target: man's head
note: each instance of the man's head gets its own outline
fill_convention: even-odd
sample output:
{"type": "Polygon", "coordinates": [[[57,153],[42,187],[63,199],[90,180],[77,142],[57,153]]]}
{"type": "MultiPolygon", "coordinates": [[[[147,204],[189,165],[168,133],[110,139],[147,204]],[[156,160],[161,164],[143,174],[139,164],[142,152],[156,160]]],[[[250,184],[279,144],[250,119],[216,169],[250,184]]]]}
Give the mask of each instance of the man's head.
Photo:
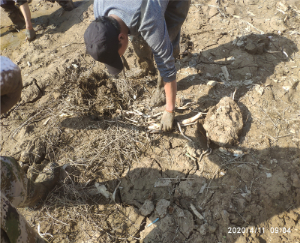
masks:
{"type": "Polygon", "coordinates": [[[128,44],[128,35],[122,31],[119,22],[115,18],[111,17],[102,16],[91,23],[85,32],[84,37],[85,42],[86,46],[86,52],[92,56],[96,60],[104,63],[108,69],[111,74],[115,75],[121,72],[123,68],[123,64],[120,57],[124,54],[127,48],[128,44]]]}

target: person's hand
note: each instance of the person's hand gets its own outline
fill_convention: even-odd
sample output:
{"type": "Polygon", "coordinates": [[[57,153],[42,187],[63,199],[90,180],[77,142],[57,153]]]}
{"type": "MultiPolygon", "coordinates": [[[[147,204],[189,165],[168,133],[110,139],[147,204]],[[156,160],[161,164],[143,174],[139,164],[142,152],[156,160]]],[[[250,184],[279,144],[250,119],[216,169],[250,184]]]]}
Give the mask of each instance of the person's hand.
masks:
{"type": "Polygon", "coordinates": [[[169,111],[165,110],[162,117],[160,125],[160,130],[164,131],[166,131],[164,132],[169,131],[173,128],[173,124],[175,116],[175,111],[169,111]]]}
{"type": "Polygon", "coordinates": [[[26,29],[25,36],[26,34],[26,39],[29,41],[31,41],[35,39],[36,35],[35,31],[33,30],[35,29],[26,29]]]}

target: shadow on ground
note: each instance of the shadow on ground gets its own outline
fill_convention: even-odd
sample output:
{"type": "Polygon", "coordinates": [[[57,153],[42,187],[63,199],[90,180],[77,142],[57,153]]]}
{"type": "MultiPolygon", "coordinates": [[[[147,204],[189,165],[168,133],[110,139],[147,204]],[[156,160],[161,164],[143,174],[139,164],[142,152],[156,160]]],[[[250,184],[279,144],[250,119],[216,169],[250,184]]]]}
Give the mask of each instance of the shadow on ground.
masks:
{"type": "MultiPolygon", "coordinates": [[[[254,235],[248,234],[243,236],[249,241],[265,242],[271,227],[284,227],[291,228],[292,232],[299,226],[300,214],[298,209],[300,205],[300,183],[299,179],[300,167],[300,154],[299,147],[291,146],[283,147],[271,145],[261,150],[243,147],[237,148],[243,151],[243,156],[237,158],[231,153],[223,153],[216,149],[210,154],[195,160],[187,158],[182,147],[176,145],[175,140],[182,139],[180,134],[167,133],[169,144],[167,149],[162,149],[159,141],[154,141],[152,145],[157,147],[153,153],[141,159],[139,163],[134,163],[128,172],[124,172],[121,178],[114,180],[105,180],[107,171],[99,172],[98,177],[101,185],[105,185],[109,192],[113,192],[120,182],[116,202],[125,205],[130,205],[130,210],[123,210],[124,219],[116,213],[111,213],[107,218],[108,224],[118,228],[106,228],[105,232],[113,233],[121,237],[143,237],[145,242],[235,242],[242,234],[229,234],[229,227],[246,227],[264,224],[264,231],[254,235]],[[142,206],[146,200],[151,201],[154,206],[142,206]],[[192,209],[191,204],[199,212],[200,216],[192,209]],[[160,218],[157,222],[149,226],[156,218],[160,218]],[[297,210],[296,214],[290,211],[297,210]]],[[[293,53],[298,51],[297,46],[290,40],[284,37],[272,34],[264,35],[249,35],[234,41],[235,45],[231,42],[186,58],[185,67],[195,67],[198,73],[187,76],[178,82],[178,91],[189,90],[189,94],[195,92],[199,110],[205,111],[210,107],[218,103],[221,98],[229,96],[236,90],[235,100],[239,100],[255,85],[264,85],[270,75],[274,74],[275,66],[293,58],[293,53]],[[206,95],[197,94],[196,90],[205,86],[210,79],[218,82],[215,87],[210,87],[206,95]],[[230,76],[228,81],[221,71],[221,66],[226,66],[230,76]]],[[[62,122],[60,126],[74,129],[98,129],[90,125],[104,118],[93,114],[92,116],[68,118],[62,122]]],[[[81,203],[93,205],[112,204],[111,200],[99,195],[89,196],[93,193],[97,194],[97,189],[92,184],[96,181],[92,181],[87,185],[78,185],[79,190],[86,194],[92,201],[81,203]]],[[[244,128],[242,137],[246,136],[252,124],[251,114],[247,107],[238,102],[243,114],[244,128]]],[[[205,137],[201,138],[198,127],[194,137],[189,137],[205,147],[205,137]]],[[[176,115],[179,120],[189,117],[192,113],[176,115]]]]}
{"type": "MultiPolygon", "coordinates": [[[[270,231],[270,227],[283,227],[290,228],[294,233],[300,218],[299,210],[300,204],[300,182],[297,176],[300,172],[300,153],[299,148],[287,148],[272,147],[262,150],[247,150],[247,148],[239,148],[249,152],[242,157],[225,156],[218,150],[207,156],[205,161],[206,167],[203,173],[195,170],[195,161],[184,159],[184,151],[179,152],[174,160],[166,159],[162,151],[153,158],[141,158],[140,163],[134,163],[129,171],[119,179],[107,181],[103,180],[98,186],[104,185],[111,194],[119,186],[116,195],[116,201],[126,207],[118,211],[111,211],[106,220],[113,228],[106,228],[107,232],[121,238],[140,237],[144,238],[144,242],[221,242],[225,237],[228,242],[234,242],[242,234],[229,234],[229,228],[256,226],[264,222],[264,231],[256,235],[259,240],[263,240],[266,233],[270,231]],[[184,163],[184,168],[179,172],[168,168],[177,167],[178,163],[184,163]],[[293,219],[288,213],[296,209],[297,213],[293,219]],[[203,218],[199,217],[190,207],[194,207],[203,218]],[[214,177],[205,177],[210,169],[214,177]],[[148,225],[158,218],[156,224],[148,225]],[[270,158],[265,162],[260,158],[270,158]],[[273,159],[277,163],[270,164],[273,159]]],[[[82,204],[93,205],[111,204],[112,200],[100,195],[96,188],[90,185],[93,181],[86,185],[77,185],[77,189],[80,193],[82,198],[90,198],[86,201],[76,200],[73,206],[82,204]]],[[[105,214],[107,209],[100,207],[94,211],[99,214],[105,214]]],[[[98,178],[104,178],[108,175],[101,174],[98,178]]],[[[68,168],[71,176],[75,172],[68,168]]],[[[248,241],[252,237],[248,235],[248,241]]]]}
{"type": "Polygon", "coordinates": [[[49,15],[45,15],[34,18],[32,20],[35,26],[40,26],[37,28],[41,28],[47,30],[42,34],[48,34],[63,33],[69,29],[73,26],[82,22],[84,17],[83,14],[88,8],[92,3],[92,1],[75,1],[74,4],[76,8],[71,11],[65,11],[61,8],[53,12],[49,15]],[[78,17],[76,18],[73,17],[78,17]]]}

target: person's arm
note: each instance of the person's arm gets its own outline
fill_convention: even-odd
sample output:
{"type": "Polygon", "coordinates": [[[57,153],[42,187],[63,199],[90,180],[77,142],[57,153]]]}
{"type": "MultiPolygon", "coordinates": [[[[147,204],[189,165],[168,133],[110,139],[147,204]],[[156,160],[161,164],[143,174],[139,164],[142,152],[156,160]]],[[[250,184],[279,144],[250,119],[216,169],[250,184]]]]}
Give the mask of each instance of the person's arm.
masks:
{"type": "Polygon", "coordinates": [[[154,0],[149,1],[141,1],[144,3],[148,3],[144,6],[145,10],[141,14],[141,21],[139,29],[140,34],[147,43],[152,50],[157,67],[164,82],[170,82],[176,79],[175,59],[173,56],[173,49],[171,41],[169,36],[165,19],[165,12],[168,5],[168,1],[154,0]]]}
{"type": "Polygon", "coordinates": [[[166,82],[164,83],[164,87],[166,95],[166,106],[165,110],[161,119],[160,126],[160,130],[166,131],[170,131],[172,129],[175,116],[175,104],[177,89],[177,84],[176,79],[171,82],[166,82]]]}
{"type": "Polygon", "coordinates": [[[20,5],[20,9],[24,17],[26,25],[26,29],[33,29],[31,21],[31,15],[28,3],[23,3],[25,4],[20,5]]]}
{"type": "Polygon", "coordinates": [[[169,111],[173,112],[175,109],[176,96],[177,90],[177,84],[176,79],[171,82],[166,82],[164,83],[164,87],[166,95],[166,110],[169,111]]]}
{"type": "Polygon", "coordinates": [[[33,28],[31,21],[31,15],[29,7],[27,2],[21,5],[20,4],[20,9],[24,17],[26,25],[26,39],[29,41],[35,40],[36,34],[33,28]]]}
{"type": "Polygon", "coordinates": [[[160,87],[164,86],[166,97],[166,105],[165,110],[161,119],[160,126],[160,130],[164,131],[168,131],[172,130],[174,118],[175,118],[175,104],[177,89],[176,76],[175,59],[173,56],[173,49],[167,28],[164,15],[169,1],[152,0],[146,2],[147,4],[141,14],[141,23],[139,31],[144,39],[148,44],[152,50],[158,69],[164,83],[160,87]]]}

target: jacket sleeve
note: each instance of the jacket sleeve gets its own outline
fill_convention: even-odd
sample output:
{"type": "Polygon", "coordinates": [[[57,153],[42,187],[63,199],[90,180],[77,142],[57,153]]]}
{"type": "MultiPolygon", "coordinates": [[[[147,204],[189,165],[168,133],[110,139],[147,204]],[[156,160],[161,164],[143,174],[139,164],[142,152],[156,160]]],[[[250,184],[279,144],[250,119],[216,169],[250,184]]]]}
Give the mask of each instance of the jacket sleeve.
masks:
{"type": "Polygon", "coordinates": [[[153,52],[156,63],[161,76],[164,82],[170,82],[176,79],[176,75],[175,60],[173,56],[173,49],[172,44],[169,37],[164,15],[169,1],[163,0],[147,0],[144,7],[142,3],[141,17],[141,21],[139,31],[144,39],[149,45],[153,52]]]}
{"type": "Polygon", "coordinates": [[[27,3],[27,0],[14,0],[19,6],[23,5],[23,4],[27,3]]]}

